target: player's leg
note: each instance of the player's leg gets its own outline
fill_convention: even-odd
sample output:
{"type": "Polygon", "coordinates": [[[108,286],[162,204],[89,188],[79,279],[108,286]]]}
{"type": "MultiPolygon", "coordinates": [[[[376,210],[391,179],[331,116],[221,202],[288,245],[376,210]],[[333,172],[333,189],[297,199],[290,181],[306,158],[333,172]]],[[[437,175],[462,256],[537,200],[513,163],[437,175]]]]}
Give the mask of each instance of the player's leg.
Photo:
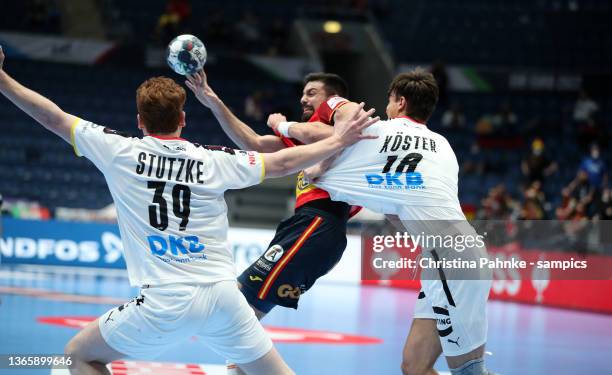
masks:
{"type": "Polygon", "coordinates": [[[322,211],[305,208],[292,217],[282,222],[277,229],[276,234],[265,253],[239,276],[241,291],[258,316],[263,317],[276,305],[297,309],[298,303],[302,294],[313,286],[318,278],[328,273],[339,261],[346,247],[346,221],[331,214],[322,211]]]}
{"type": "Polygon", "coordinates": [[[431,319],[420,319],[418,318],[413,320],[411,328],[403,350],[401,370],[403,375],[434,375],[438,374],[433,368],[434,363],[441,354],[442,350],[437,333],[435,320],[431,319]]]}
{"type": "Polygon", "coordinates": [[[491,284],[490,280],[443,280],[422,280],[425,293],[431,296],[430,303],[432,304],[435,315],[436,328],[442,349],[452,374],[457,375],[489,375],[484,362],[484,349],[486,341],[487,329],[486,304],[491,284]]]}
{"type": "Polygon", "coordinates": [[[420,291],[415,307],[414,318],[403,351],[401,368],[404,375],[434,375],[438,373],[432,368],[435,362],[442,352],[439,336],[437,330],[436,322],[432,307],[425,295],[424,291],[420,291]]]}
{"type": "MultiPolygon", "coordinates": [[[[248,375],[242,367],[245,365],[238,366],[230,361],[226,361],[227,371],[227,375],[248,375]]],[[[253,366],[261,366],[266,366],[267,361],[276,361],[276,357],[280,358],[274,347],[273,350],[265,356],[270,356],[270,358],[265,360],[263,365],[262,365],[262,361],[258,360],[253,363],[253,366]]],[[[260,321],[265,317],[270,310],[266,312],[261,311],[256,307],[249,303],[249,307],[252,309],[255,314],[256,318],[260,321]]],[[[254,296],[254,294],[247,291],[243,291],[243,287],[242,283],[238,282],[238,287],[243,294],[244,295],[254,296]]]]}
{"type": "Polygon", "coordinates": [[[203,324],[198,333],[204,337],[206,342],[212,350],[225,357],[234,365],[228,365],[228,372],[235,374],[294,374],[274,348],[271,340],[255,316],[252,310],[234,282],[222,281],[208,288],[210,291],[205,293],[204,297],[198,300],[198,305],[205,305],[212,306],[212,312],[209,319],[203,324]]]}
{"type": "Polygon", "coordinates": [[[274,286],[269,284],[274,281],[284,279],[286,275],[286,264],[290,261],[289,252],[307,229],[310,224],[315,218],[297,214],[281,222],[277,228],[274,238],[270,242],[266,251],[238,277],[239,289],[255,312],[258,319],[262,318],[276,306],[282,304],[277,295],[272,290],[274,286]]]}
{"type": "MultiPolygon", "coordinates": [[[[267,312],[264,312],[260,310],[256,307],[249,303],[249,305],[253,310],[258,320],[262,320],[267,314],[267,312]]],[[[243,286],[242,283],[238,282],[238,287],[243,294],[244,294],[243,290],[243,286]]]]}
{"type": "Polygon", "coordinates": [[[103,365],[124,357],[150,360],[155,358],[169,347],[193,335],[201,325],[200,321],[208,318],[208,306],[201,307],[197,311],[194,297],[199,287],[195,285],[173,284],[174,285],[156,286],[142,289],[140,295],[128,302],[108,311],[94,322],[90,324],[69,342],[65,351],[77,357],[74,373],[81,374],[93,374],[106,373],[103,365]]]}
{"type": "Polygon", "coordinates": [[[447,363],[453,375],[486,375],[490,373],[486,369],[484,361],[484,353],[485,345],[483,345],[465,354],[457,356],[446,356],[447,363]]]}
{"type": "Polygon", "coordinates": [[[71,374],[110,374],[105,365],[111,362],[126,356],[110,347],[103,338],[100,332],[99,325],[99,319],[94,320],[96,321],[91,322],[71,339],[65,347],[64,351],[65,355],[70,356],[72,363],[70,370],[71,374]]]}
{"type": "MultiPolygon", "coordinates": [[[[292,217],[280,223],[274,237],[265,253],[238,277],[240,289],[255,313],[258,319],[262,318],[273,308],[278,305],[297,309],[298,302],[301,295],[313,285],[318,278],[329,272],[340,259],[346,247],[346,221],[318,210],[302,209],[292,217]]],[[[243,375],[239,368],[229,363],[228,368],[228,374],[237,375],[243,375]]]]}
{"type": "Polygon", "coordinates": [[[294,373],[284,361],[276,349],[272,347],[269,352],[262,357],[254,361],[238,365],[240,370],[247,375],[293,375],[294,373]]]}

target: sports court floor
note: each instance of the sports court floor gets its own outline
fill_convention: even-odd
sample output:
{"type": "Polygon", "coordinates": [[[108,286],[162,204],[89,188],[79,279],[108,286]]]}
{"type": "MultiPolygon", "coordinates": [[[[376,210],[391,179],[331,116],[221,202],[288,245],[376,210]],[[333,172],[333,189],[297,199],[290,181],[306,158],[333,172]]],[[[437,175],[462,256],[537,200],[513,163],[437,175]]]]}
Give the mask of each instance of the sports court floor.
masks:
{"type": "MultiPolygon", "coordinates": [[[[318,284],[301,299],[299,311],[276,309],[264,321],[283,356],[298,374],[334,375],[341,374],[400,374],[399,366],[404,339],[409,328],[416,295],[413,291],[331,284],[318,284]]],[[[65,344],[82,324],[137,295],[137,290],[130,288],[123,271],[101,271],[48,268],[36,268],[32,266],[0,266],[0,354],[47,353],[61,353],[65,344]]],[[[490,368],[501,374],[612,374],[612,316],[492,301],[489,305],[489,337],[487,362],[490,368]]],[[[139,374],[153,371],[158,375],[166,373],[179,374],[225,374],[224,360],[209,350],[201,338],[192,337],[169,351],[160,353],[159,363],[123,361],[113,364],[114,374],[139,374]]],[[[49,374],[52,370],[0,370],[0,373],[31,374],[49,374]]],[[[444,361],[439,359],[436,369],[448,371],[444,361]]]]}

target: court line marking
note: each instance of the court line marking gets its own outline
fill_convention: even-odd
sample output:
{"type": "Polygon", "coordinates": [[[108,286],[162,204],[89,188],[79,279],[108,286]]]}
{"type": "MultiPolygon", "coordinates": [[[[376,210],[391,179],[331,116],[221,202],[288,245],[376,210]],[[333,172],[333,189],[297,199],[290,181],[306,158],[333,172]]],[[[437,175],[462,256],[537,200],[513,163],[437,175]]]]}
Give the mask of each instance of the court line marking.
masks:
{"type": "Polygon", "coordinates": [[[50,275],[47,275],[36,272],[36,273],[32,272],[28,272],[16,270],[0,270],[0,279],[15,280],[30,280],[34,281],[39,280],[48,280],[50,277],[50,275]]]}
{"type": "Polygon", "coordinates": [[[127,269],[102,268],[96,267],[79,267],[69,266],[47,265],[36,265],[22,264],[8,265],[6,266],[11,266],[18,270],[22,270],[27,272],[40,273],[58,273],[63,275],[68,274],[90,276],[104,276],[122,278],[128,279],[127,269]]]}
{"type": "Polygon", "coordinates": [[[99,296],[80,295],[70,294],[41,289],[20,287],[0,286],[0,294],[18,295],[44,299],[57,301],[85,303],[93,304],[116,305],[122,304],[128,301],[130,298],[122,298],[99,296]]]}

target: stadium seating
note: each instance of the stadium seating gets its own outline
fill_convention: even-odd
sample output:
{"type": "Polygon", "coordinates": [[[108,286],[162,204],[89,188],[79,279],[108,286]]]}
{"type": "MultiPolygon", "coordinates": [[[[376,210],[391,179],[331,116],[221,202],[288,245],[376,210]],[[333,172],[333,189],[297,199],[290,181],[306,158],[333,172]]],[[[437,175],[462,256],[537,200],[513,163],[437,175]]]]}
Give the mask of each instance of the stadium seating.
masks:
{"type": "MultiPolygon", "coordinates": [[[[504,0],[476,1],[431,0],[410,2],[411,12],[390,12],[387,18],[378,22],[394,51],[398,61],[431,62],[442,56],[447,63],[506,67],[511,66],[542,67],[561,71],[580,72],[598,71],[612,65],[612,35],[604,32],[611,7],[608,2],[593,0],[563,2],[548,0],[504,0]]],[[[447,102],[461,104],[467,120],[467,127],[462,130],[447,130],[440,123],[445,107],[438,108],[430,123],[431,127],[449,138],[461,163],[469,158],[487,165],[485,174],[462,173],[460,180],[460,198],[463,203],[477,205],[491,187],[503,182],[511,194],[520,199],[520,162],[527,152],[530,140],[537,136],[545,140],[547,154],[563,167],[543,188],[554,207],[559,200],[559,191],[574,177],[583,152],[576,143],[576,130],[571,121],[576,94],[508,92],[468,93],[452,93],[447,102]],[[470,155],[470,147],[481,140],[474,132],[475,124],[483,115],[495,113],[503,102],[508,102],[518,118],[516,137],[520,142],[510,150],[481,147],[481,153],[470,155]],[[530,127],[537,120],[538,127],[530,127]]],[[[100,173],[86,160],[73,157],[68,145],[34,124],[32,120],[4,100],[0,105],[0,121],[5,131],[0,141],[0,191],[4,196],[37,200],[49,208],[62,207],[102,208],[112,201],[100,173]]],[[[100,124],[136,134],[134,91],[143,80],[154,75],[168,75],[169,71],[110,65],[91,67],[15,60],[7,62],[7,69],[24,84],[52,98],[67,111],[100,124]]],[[[245,98],[257,90],[272,92],[272,104],[266,111],[282,111],[294,119],[299,112],[297,102],[300,88],[295,85],[278,81],[231,53],[233,48],[245,52],[254,52],[244,46],[227,44],[210,48],[220,52],[207,66],[211,85],[242,119],[245,98]]],[[[166,4],[166,0],[100,1],[100,5],[116,12],[115,18],[128,23],[133,35],[151,35],[166,4]]],[[[220,129],[209,112],[189,95],[186,110],[188,114],[185,137],[196,142],[211,144],[232,144],[220,129]]],[[[227,0],[222,9],[229,25],[247,9],[259,17],[261,22],[279,17],[287,19],[303,14],[304,9],[291,2],[268,0],[249,7],[249,0],[227,0]]],[[[212,2],[192,2],[192,15],[187,27],[205,34],[207,19],[219,9],[212,2]]],[[[18,17],[6,18],[6,14],[26,14],[24,2],[7,2],[8,11],[0,12],[2,29],[24,29],[18,17]]],[[[598,123],[604,127],[612,122],[612,96],[599,99],[598,123]]],[[[269,132],[264,123],[249,121],[260,134],[269,132]]],[[[390,8],[406,6],[402,0],[390,0],[390,8]]]]}
{"type": "MultiPolygon", "coordinates": [[[[430,0],[410,2],[410,12],[390,12],[389,17],[378,22],[392,46],[398,61],[430,62],[442,58],[447,62],[476,65],[514,66],[604,70],[612,64],[612,35],[607,31],[612,5],[607,1],[505,0],[478,1],[430,0]]],[[[394,0],[390,2],[397,9],[408,6],[404,0],[394,0]]]]}

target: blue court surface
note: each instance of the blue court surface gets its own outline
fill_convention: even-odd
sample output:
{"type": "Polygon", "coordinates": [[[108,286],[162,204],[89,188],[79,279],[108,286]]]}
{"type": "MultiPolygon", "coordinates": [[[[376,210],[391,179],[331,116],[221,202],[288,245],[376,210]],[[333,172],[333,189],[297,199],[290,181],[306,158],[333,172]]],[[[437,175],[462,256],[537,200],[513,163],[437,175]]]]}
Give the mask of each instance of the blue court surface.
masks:
{"type": "MultiPolygon", "coordinates": [[[[320,283],[302,297],[299,310],[275,309],[264,321],[284,358],[298,374],[398,374],[403,344],[410,326],[416,295],[414,291],[363,286],[320,283]]],[[[137,295],[137,290],[129,287],[124,271],[100,271],[66,268],[23,266],[2,266],[0,270],[0,354],[47,353],[61,353],[65,344],[77,331],[77,327],[137,295]]],[[[489,336],[487,361],[489,368],[501,374],[612,374],[612,316],[493,301],[489,305],[489,336]]],[[[193,337],[168,351],[161,353],[156,363],[125,360],[112,365],[114,374],[135,374],[151,372],[158,374],[225,374],[225,360],[207,349],[203,338],[193,337]]],[[[30,374],[34,373],[49,374],[52,370],[5,370],[0,373],[30,374]]],[[[449,371],[441,358],[435,367],[442,372],[449,371]]],[[[67,373],[53,370],[54,374],[67,373]]]]}

